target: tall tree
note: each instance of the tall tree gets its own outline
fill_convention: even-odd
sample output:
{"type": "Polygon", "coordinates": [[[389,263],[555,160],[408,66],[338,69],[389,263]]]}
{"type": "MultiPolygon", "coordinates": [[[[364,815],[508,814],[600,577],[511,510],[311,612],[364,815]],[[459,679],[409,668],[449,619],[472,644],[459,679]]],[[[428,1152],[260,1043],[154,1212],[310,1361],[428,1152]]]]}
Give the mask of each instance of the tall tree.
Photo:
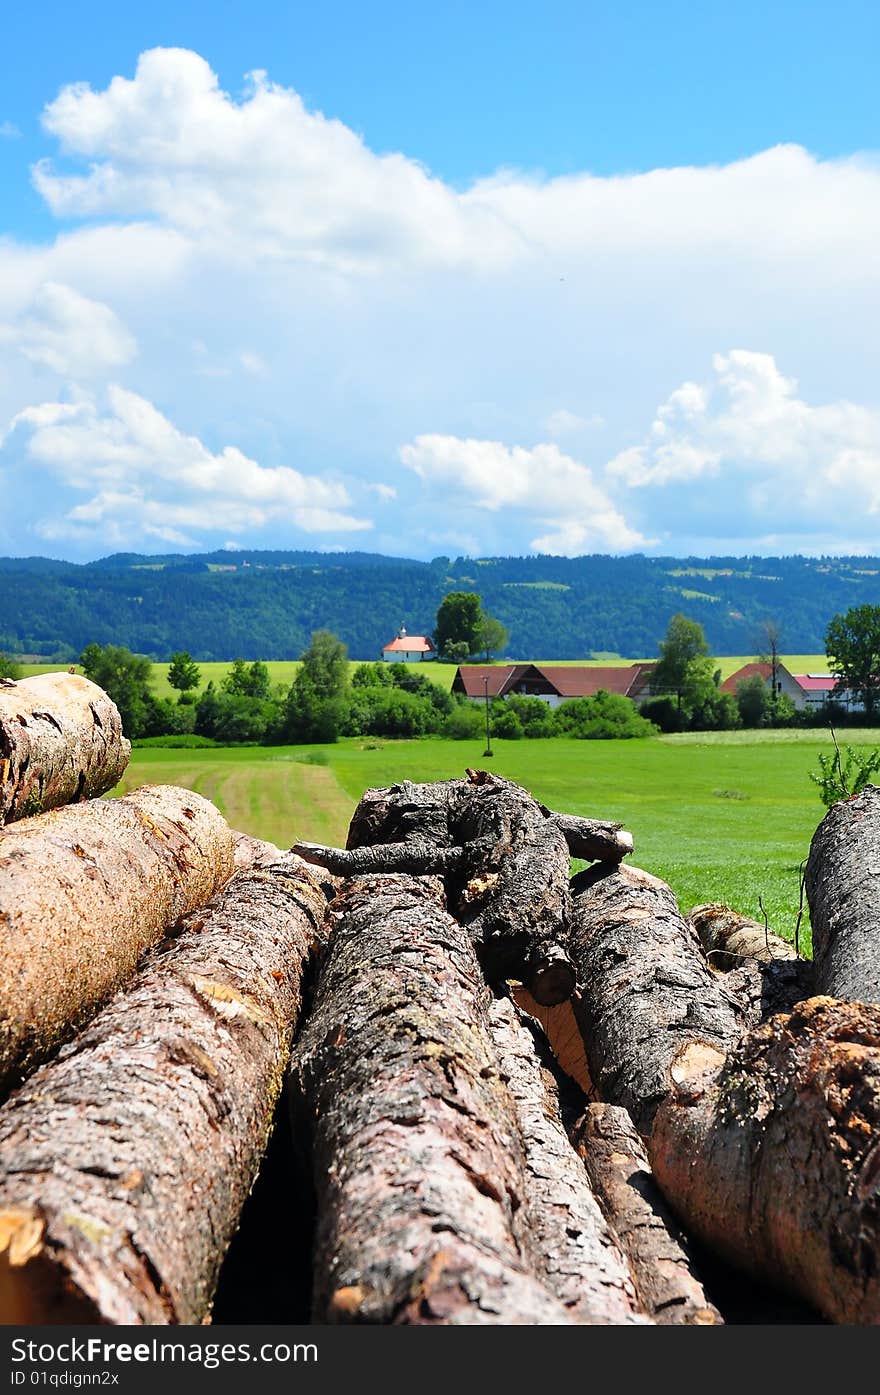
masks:
{"type": "Polygon", "coordinates": [[[500,654],[506,646],[509,638],[509,632],[502,623],[493,616],[483,613],[476,632],[476,639],[478,650],[483,653],[487,662],[493,654],[500,654]]]}
{"type": "Polygon", "coordinates": [[[167,676],[169,685],[182,694],[198,688],[201,681],[201,671],[188,651],[179,651],[172,654],[167,676]]]}
{"type": "Polygon", "coordinates": [[[676,697],[678,711],[681,715],[683,699],[690,688],[703,686],[707,678],[712,679],[705,661],[709,653],[709,649],[702,626],[679,612],[670,620],[664,640],[659,643],[660,658],[651,677],[651,691],[655,693],[673,693],[676,697]]]}
{"type": "Polygon", "coordinates": [[[869,719],[874,718],[880,686],[880,606],[865,604],[833,616],[826,633],[826,652],[830,666],[838,679],[835,691],[849,689],[859,693],[869,719]]]}
{"type": "Polygon", "coordinates": [[[301,656],[301,666],[288,694],[283,724],[284,737],[291,741],[331,742],[336,741],[346,718],[350,685],[346,645],[335,634],[325,629],[312,634],[310,646],[301,656]]]}
{"type": "Polygon", "coordinates": [[[477,651],[477,633],[483,617],[480,596],[475,592],[453,591],[444,597],[437,611],[434,639],[436,650],[442,656],[446,656],[450,644],[466,644],[468,655],[477,651]]]}
{"type": "Polygon", "coordinates": [[[150,688],[152,665],[148,658],[132,653],[127,647],[111,645],[101,646],[93,642],[82,651],[79,662],[86,676],[103,689],[119,709],[125,735],[137,738],[146,728],[154,700],[150,688]]]}

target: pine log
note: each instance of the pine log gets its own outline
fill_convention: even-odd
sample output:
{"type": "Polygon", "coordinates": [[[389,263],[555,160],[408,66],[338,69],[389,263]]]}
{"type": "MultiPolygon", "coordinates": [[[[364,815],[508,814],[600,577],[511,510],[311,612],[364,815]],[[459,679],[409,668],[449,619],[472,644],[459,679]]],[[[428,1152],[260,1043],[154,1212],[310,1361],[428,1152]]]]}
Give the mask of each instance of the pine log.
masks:
{"type": "Polygon", "coordinates": [[[694,934],[680,914],[673,892],[665,883],[636,867],[599,864],[573,878],[573,931],[570,948],[577,968],[582,1001],[586,1052],[591,1077],[600,1100],[628,1108],[640,1133],[648,1133],[656,1108],[674,1086],[722,1059],[745,1025],[745,1012],[738,1000],[708,968],[694,934]]]}
{"type": "Polygon", "coordinates": [[[115,787],[122,775],[130,757],[130,743],[123,735],[119,711],[104,691],[86,678],[66,671],[41,675],[19,681],[0,679],[0,826],[65,804],[96,797],[115,787]]]}
{"type": "MultiPolygon", "coordinates": [[[[574,989],[575,975],[567,950],[570,917],[569,852],[563,833],[524,788],[483,771],[468,770],[466,779],[420,785],[406,783],[383,790],[367,790],[352,818],[348,840],[349,850],[401,843],[412,849],[412,870],[434,869],[426,850],[434,849],[445,874],[448,902],[475,942],[487,975],[494,980],[514,978],[523,982],[540,1004],[548,1005],[566,1000],[574,989]]],[[[408,864],[389,850],[381,870],[398,871],[408,864]]],[[[345,864],[337,858],[332,865],[342,872],[345,864]]]]}
{"type": "Polygon", "coordinates": [[[722,971],[733,969],[746,959],[768,962],[775,960],[795,960],[797,956],[793,945],[755,920],[736,911],[722,903],[707,903],[692,908],[687,918],[697,935],[711,966],[722,971]]]}
{"type": "Polygon", "coordinates": [[[219,1269],[266,1146],[301,1003],[301,979],[327,902],[309,869],[291,859],[284,866],[239,873],[208,906],[191,915],[168,944],[147,954],[132,984],[113,999],[78,1037],[38,1070],[0,1111],[0,1323],[32,1324],[78,1322],[125,1324],[201,1323],[208,1314],[219,1269]]]}
{"type": "Polygon", "coordinates": [[[526,1200],[522,1150],[512,1097],[502,1081],[487,1026],[488,993],[467,934],[444,909],[441,882],[385,873],[349,881],[330,909],[334,928],[310,1013],[294,1052],[290,1082],[295,1126],[309,1129],[318,1218],[314,1252],[313,1321],[398,1324],[538,1324],[571,1322],[565,1308],[536,1277],[516,1235],[516,1214],[526,1200]]]}
{"type": "Polygon", "coordinates": [[[553,811],[542,805],[542,811],[563,833],[571,856],[590,861],[596,860],[618,862],[633,851],[634,844],[632,834],[616,822],[592,819],[553,811]]]}
{"type": "Polygon", "coordinates": [[[0,1082],[7,1085],[35,1066],[88,1019],[117,987],[133,974],[139,957],[181,916],[205,903],[233,871],[232,839],[225,821],[212,804],[193,792],[172,786],[145,786],[122,798],[90,801],[11,824],[0,831],[0,921],[4,934],[4,952],[0,961],[0,1082]]]}
{"type": "Polygon", "coordinates": [[[841,999],[872,1003],[880,1003],[880,788],[869,784],[857,795],[833,805],[814,833],[805,872],[805,885],[812,926],[816,992],[841,999]]]}
{"type": "Polygon", "coordinates": [[[629,1264],[642,1310],[660,1325],[715,1325],[721,1322],[720,1314],[708,1299],[693,1266],[686,1239],[669,1210],[652,1175],[644,1146],[626,1109],[595,1102],[589,1106],[573,1131],[573,1139],[596,1197],[629,1264]]]}
{"type": "Polygon", "coordinates": [[[500,998],[490,1004],[489,1029],[500,1066],[514,1100],[524,1151],[527,1186],[524,1205],[514,1218],[522,1247],[530,1253],[537,1273],[578,1323],[624,1324],[633,1322],[641,1311],[628,1264],[608,1226],[583,1169],[563,1127],[558,1087],[547,1056],[547,1047],[508,998],[500,998]]]}
{"type": "Polygon", "coordinates": [[[740,1268],[803,1296],[834,1323],[880,1323],[880,1008],[817,996],[748,1033],[720,1069],[683,1085],[658,1111],[648,1150],[658,1183],[690,1233],[740,1268]]]}

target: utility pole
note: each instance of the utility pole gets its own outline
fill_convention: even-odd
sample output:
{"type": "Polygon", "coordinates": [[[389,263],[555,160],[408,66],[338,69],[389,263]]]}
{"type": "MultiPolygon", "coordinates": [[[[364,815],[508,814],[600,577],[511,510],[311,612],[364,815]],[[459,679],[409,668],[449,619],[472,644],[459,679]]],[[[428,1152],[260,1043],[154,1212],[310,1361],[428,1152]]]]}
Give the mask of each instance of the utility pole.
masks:
{"type": "Polygon", "coordinates": [[[483,753],[484,757],[493,757],[493,752],[491,746],[490,721],[490,706],[488,688],[488,675],[484,675],[483,679],[484,687],[485,709],[486,731],[486,748],[483,753]]]}

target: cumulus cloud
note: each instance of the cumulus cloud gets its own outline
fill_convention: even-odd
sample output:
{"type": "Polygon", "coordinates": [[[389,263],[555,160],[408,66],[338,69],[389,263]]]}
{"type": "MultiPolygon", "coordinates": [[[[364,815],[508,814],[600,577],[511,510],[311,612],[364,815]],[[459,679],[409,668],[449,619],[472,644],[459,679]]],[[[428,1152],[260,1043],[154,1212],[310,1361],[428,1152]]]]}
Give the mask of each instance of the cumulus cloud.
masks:
{"type": "Polygon", "coordinates": [[[542,443],[529,449],[490,440],[464,439],[447,435],[427,434],[400,448],[400,460],[429,486],[438,486],[458,500],[486,511],[512,510],[526,513],[531,521],[546,526],[551,531],[530,540],[533,551],[564,554],[595,550],[622,552],[645,544],[647,540],[627,523],[585,465],[562,453],[554,443],[542,443]]]}
{"type": "Polygon", "coordinates": [[[654,501],[663,491],[680,506],[680,495],[668,487],[694,484],[699,491],[699,507],[706,515],[714,512],[722,533],[725,516],[741,529],[744,516],[758,529],[784,514],[791,533],[802,536],[810,523],[827,539],[829,517],[849,527],[862,516],[880,513],[880,410],[843,400],[813,406],[800,395],[797,380],[782,373],[771,354],[737,349],[713,356],[713,375],[706,383],[685,382],[659,407],[645,442],[620,453],[607,465],[607,479],[636,491],[650,490],[654,501]]]}
{"type": "Polygon", "coordinates": [[[12,324],[0,324],[0,342],[14,345],[28,360],[66,376],[87,377],[117,368],[131,361],[137,352],[136,340],[112,309],[107,305],[91,299],[62,283],[47,281],[39,287],[25,308],[12,324]]]}
{"type": "Polygon", "coordinates": [[[216,531],[236,533],[258,530],[274,519],[283,518],[294,529],[307,533],[360,531],[372,527],[371,521],[349,513],[350,497],[344,484],[301,473],[287,466],[263,467],[232,445],[213,453],[197,437],[183,433],[147,399],[116,385],[109,386],[103,402],[84,392],[71,401],[42,403],[24,409],[15,416],[3,444],[7,458],[45,469],[61,486],[90,495],[62,515],[39,519],[38,530],[44,537],[76,536],[88,528],[116,538],[141,534],[189,544],[197,534],[216,531]]]}

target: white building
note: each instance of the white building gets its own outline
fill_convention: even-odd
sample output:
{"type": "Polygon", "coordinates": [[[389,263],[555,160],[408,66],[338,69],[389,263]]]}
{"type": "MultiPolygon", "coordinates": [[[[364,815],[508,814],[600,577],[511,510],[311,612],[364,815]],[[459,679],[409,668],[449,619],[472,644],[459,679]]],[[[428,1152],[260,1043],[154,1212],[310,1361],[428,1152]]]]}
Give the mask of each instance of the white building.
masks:
{"type": "Polygon", "coordinates": [[[435,655],[435,649],[429,637],[417,635],[409,636],[402,625],[396,638],[384,646],[382,652],[382,659],[386,662],[416,662],[431,658],[435,655]]]}

